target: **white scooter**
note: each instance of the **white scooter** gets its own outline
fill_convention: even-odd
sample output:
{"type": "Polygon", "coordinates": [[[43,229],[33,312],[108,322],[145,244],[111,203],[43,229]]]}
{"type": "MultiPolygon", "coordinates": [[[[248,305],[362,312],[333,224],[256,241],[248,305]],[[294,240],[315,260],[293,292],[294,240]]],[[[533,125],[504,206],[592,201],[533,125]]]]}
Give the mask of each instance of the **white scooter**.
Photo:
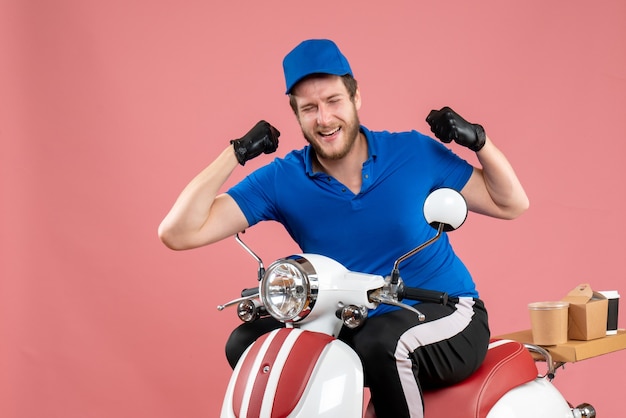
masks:
{"type": "MultiPolygon", "coordinates": [[[[463,224],[467,216],[467,205],[459,193],[450,189],[437,189],[425,200],[424,213],[427,222],[438,230],[435,237],[399,258],[388,277],[350,271],[332,259],[317,254],[300,254],[277,260],[266,269],[259,257],[236,236],[237,241],[259,262],[259,287],[242,292],[242,297],[220,306],[219,310],[236,303],[239,319],[249,322],[267,314],[285,323],[286,327],[263,335],[245,351],[234,370],[227,389],[221,412],[221,418],[310,418],[317,417],[338,418],[375,418],[372,405],[363,410],[363,371],[359,357],[349,346],[336,338],[342,326],[356,328],[363,324],[370,309],[375,309],[380,303],[395,305],[414,312],[424,321],[424,316],[414,307],[402,303],[402,299],[446,303],[447,294],[405,287],[399,275],[399,264],[439,238],[444,231],[454,230],[463,224]]],[[[594,408],[586,403],[572,408],[551,382],[555,374],[555,364],[547,351],[542,348],[509,340],[492,340],[484,364],[469,378],[457,385],[423,393],[426,417],[467,418],[518,418],[531,416],[535,418],[591,418],[596,416],[594,408]],[[538,375],[534,357],[529,350],[542,356],[548,367],[546,375],[538,375]]]]}

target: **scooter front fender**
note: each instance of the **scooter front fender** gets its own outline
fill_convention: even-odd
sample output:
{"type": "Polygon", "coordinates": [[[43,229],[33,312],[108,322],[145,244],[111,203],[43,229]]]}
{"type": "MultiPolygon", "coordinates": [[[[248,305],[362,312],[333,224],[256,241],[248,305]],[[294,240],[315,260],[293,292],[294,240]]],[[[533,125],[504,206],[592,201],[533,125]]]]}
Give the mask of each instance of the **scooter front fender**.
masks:
{"type": "Polygon", "coordinates": [[[221,418],[237,418],[253,417],[276,418],[280,417],[299,418],[331,418],[338,417],[353,418],[362,417],[363,397],[363,374],[360,360],[354,351],[343,342],[323,333],[283,328],[264,335],[247,349],[235,368],[227,389],[221,412],[221,418]]]}

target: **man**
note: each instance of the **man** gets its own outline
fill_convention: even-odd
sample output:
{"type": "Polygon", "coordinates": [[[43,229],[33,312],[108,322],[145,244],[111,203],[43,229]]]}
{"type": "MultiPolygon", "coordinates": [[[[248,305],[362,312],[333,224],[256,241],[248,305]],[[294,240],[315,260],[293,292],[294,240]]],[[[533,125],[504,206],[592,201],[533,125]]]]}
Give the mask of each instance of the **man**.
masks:
{"type": "MultiPolygon", "coordinates": [[[[315,39],[302,42],[284,58],[283,65],[290,103],[308,145],[257,170],[225,193],[218,192],[236,167],[261,154],[274,152],[278,145],[279,132],[267,122],[261,121],[241,139],[235,140],[205,169],[187,185],[160,226],[159,235],[167,246],[174,249],[194,248],[221,240],[264,220],[274,220],[282,223],[304,252],[319,253],[335,259],[351,270],[383,275],[389,273],[395,259],[428,239],[434,233],[419,214],[428,193],[439,187],[450,187],[462,192],[471,211],[498,218],[513,219],[528,208],[528,199],[509,162],[486,135],[482,126],[468,122],[448,107],[431,113],[426,118],[436,136],[445,143],[453,141],[476,152],[481,167],[473,167],[440,143],[415,131],[398,133],[373,132],[361,125],[358,116],[361,96],[348,61],[332,40],[315,39]]],[[[354,348],[363,361],[366,382],[378,417],[423,417],[421,390],[456,383],[472,374],[484,359],[490,335],[486,311],[468,271],[452,250],[446,236],[402,265],[402,278],[408,286],[449,292],[451,302],[446,306],[424,303],[419,308],[428,319],[421,324],[413,313],[385,305],[373,311],[363,327],[357,330],[343,330],[339,337],[354,348]]],[[[228,360],[233,366],[246,347],[264,333],[281,325],[270,318],[242,325],[233,332],[226,348],[228,360]]]]}

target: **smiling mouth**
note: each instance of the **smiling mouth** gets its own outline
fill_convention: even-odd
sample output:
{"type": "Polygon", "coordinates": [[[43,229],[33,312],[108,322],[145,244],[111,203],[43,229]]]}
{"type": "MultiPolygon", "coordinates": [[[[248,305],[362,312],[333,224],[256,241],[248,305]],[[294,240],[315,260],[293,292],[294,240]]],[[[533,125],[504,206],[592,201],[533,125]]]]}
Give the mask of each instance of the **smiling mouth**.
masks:
{"type": "Polygon", "coordinates": [[[320,132],[321,137],[322,136],[325,137],[329,137],[335,134],[340,131],[341,128],[339,127],[328,133],[320,132]]]}

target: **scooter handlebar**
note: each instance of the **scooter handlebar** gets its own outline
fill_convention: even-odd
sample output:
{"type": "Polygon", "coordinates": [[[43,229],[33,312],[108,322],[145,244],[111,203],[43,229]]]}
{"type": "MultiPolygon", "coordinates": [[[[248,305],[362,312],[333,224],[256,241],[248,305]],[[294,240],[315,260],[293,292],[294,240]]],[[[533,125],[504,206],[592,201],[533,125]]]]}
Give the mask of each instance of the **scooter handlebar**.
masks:
{"type": "Polygon", "coordinates": [[[256,288],[251,288],[243,289],[240,296],[245,297],[253,296],[259,293],[259,289],[258,287],[256,288]]]}
{"type": "Polygon", "coordinates": [[[400,300],[407,299],[418,301],[436,303],[444,305],[448,303],[448,294],[444,292],[408,287],[404,287],[401,296],[400,300]]]}

